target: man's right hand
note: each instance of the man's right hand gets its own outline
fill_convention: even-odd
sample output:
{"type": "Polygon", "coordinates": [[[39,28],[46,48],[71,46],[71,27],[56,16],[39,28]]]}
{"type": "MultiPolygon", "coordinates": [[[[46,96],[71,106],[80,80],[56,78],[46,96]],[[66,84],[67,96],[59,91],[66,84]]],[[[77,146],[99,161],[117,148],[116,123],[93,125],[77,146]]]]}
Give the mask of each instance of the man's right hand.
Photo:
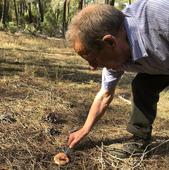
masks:
{"type": "Polygon", "coordinates": [[[74,132],[69,135],[68,144],[69,148],[72,148],[82,140],[88,133],[88,131],[83,128],[79,129],[79,130],[74,132]]]}

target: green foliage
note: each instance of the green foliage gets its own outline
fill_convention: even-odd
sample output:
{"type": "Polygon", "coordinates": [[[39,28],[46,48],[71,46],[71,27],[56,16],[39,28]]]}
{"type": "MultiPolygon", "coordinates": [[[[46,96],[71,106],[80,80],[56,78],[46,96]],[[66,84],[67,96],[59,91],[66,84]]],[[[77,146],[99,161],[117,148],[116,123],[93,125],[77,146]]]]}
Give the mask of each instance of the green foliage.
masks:
{"type": "Polygon", "coordinates": [[[34,25],[32,24],[25,24],[24,32],[25,31],[27,33],[35,34],[37,31],[34,25]]]}
{"type": "Polygon", "coordinates": [[[44,18],[44,22],[42,24],[42,31],[46,34],[50,36],[56,36],[57,33],[59,33],[59,29],[61,29],[57,24],[57,20],[56,15],[53,11],[52,9],[46,13],[44,18]]]}
{"type": "MultiPolygon", "coordinates": [[[[129,0],[116,0],[115,3],[116,1],[115,5],[116,3],[116,8],[120,9],[121,10],[125,8],[127,4],[128,5],[129,4],[129,0]]],[[[134,2],[134,0],[131,0],[131,2],[134,2]]]]}
{"type": "Polygon", "coordinates": [[[14,22],[8,22],[8,26],[7,26],[9,31],[12,33],[13,33],[17,32],[18,28],[14,22]]]}
{"type": "MultiPolygon", "coordinates": [[[[28,32],[34,33],[39,32],[43,34],[46,34],[50,36],[54,36],[62,34],[63,30],[64,30],[66,30],[67,26],[71,20],[71,18],[75,15],[78,10],[79,2],[79,0],[67,0],[66,13],[66,19],[64,24],[63,22],[64,4],[65,0],[41,0],[41,1],[43,8],[43,12],[44,20],[41,24],[41,15],[40,11],[42,11],[38,2],[40,1],[36,0],[16,0],[16,4],[17,14],[19,16],[16,16],[15,6],[13,0],[7,2],[9,2],[9,7],[7,15],[6,21],[5,21],[8,28],[11,32],[15,32],[22,29],[23,31],[28,32]],[[17,24],[17,17],[18,19],[18,27],[17,24]],[[63,29],[63,25],[65,28],[63,29]]],[[[124,8],[126,3],[129,3],[129,0],[115,0],[115,4],[118,9],[120,9],[120,10],[124,8]]],[[[85,6],[92,3],[103,3],[106,1],[102,0],[84,0],[84,6],[85,6]]],[[[3,1],[1,0],[0,1],[0,17],[2,18],[3,1]]],[[[0,30],[4,28],[4,27],[1,22],[0,26],[0,30]]],[[[132,0],[133,3],[134,0],[132,0]]]]}
{"type": "Polygon", "coordinates": [[[64,2],[63,0],[62,1],[58,0],[51,0],[51,7],[53,11],[53,12],[57,12],[57,9],[61,9],[60,10],[63,8],[64,2]]]}
{"type": "Polygon", "coordinates": [[[84,2],[85,4],[94,3],[94,0],[84,0],[84,2]]]}

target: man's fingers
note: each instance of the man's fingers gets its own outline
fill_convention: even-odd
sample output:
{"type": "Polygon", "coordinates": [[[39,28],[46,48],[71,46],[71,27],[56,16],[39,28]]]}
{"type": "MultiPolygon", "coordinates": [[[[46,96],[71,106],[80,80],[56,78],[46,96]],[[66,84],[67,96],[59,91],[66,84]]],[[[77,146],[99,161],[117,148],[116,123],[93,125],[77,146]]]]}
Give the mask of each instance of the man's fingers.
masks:
{"type": "Polygon", "coordinates": [[[69,148],[73,148],[78,142],[79,141],[77,137],[73,136],[70,136],[68,142],[68,144],[69,148]]]}
{"type": "Polygon", "coordinates": [[[68,144],[67,142],[68,146],[72,143],[72,142],[74,139],[74,137],[70,136],[69,135],[68,144]]]}
{"type": "Polygon", "coordinates": [[[68,144],[69,147],[72,148],[78,143],[80,142],[80,141],[86,134],[83,129],[81,129],[77,131],[73,133],[72,133],[69,135],[68,144]]]}
{"type": "Polygon", "coordinates": [[[73,148],[74,146],[77,142],[76,140],[73,140],[69,146],[69,148],[73,148]]]}

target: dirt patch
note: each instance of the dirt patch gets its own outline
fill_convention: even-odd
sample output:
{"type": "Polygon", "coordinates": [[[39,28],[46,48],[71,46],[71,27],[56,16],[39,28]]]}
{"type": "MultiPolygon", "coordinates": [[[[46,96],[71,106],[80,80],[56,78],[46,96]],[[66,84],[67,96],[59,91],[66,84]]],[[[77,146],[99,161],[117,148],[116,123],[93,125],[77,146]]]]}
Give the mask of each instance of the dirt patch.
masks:
{"type": "MultiPolygon", "coordinates": [[[[101,76],[101,69],[94,72],[89,70],[86,63],[74,54],[72,50],[64,46],[63,40],[50,40],[22,35],[17,37],[0,32],[0,36],[3,42],[0,52],[0,68],[1,72],[0,77],[0,93],[1,91],[0,102],[0,169],[28,169],[43,170],[65,169],[78,170],[83,169],[92,170],[133,169],[131,168],[140,169],[168,169],[169,153],[168,135],[169,137],[168,119],[158,117],[154,123],[153,136],[154,148],[148,156],[144,153],[136,158],[130,158],[126,160],[119,160],[111,155],[111,149],[128,141],[131,135],[126,132],[126,126],[130,111],[131,104],[126,102],[131,99],[130,86],[134,74],[125,74],[117,87],[114,101],[110,106],[105,115],[97,124],[91,132],[74,150],[71,154],[71,159],[70,163],[63,167],[59,167],[54,164],[53,157],[56,153],[63,151],[67,143],[67,139],[70,132],[82,126],[85,120],[95,95],[100,88],[101,76]]],[[[158,105],[166,114],[168,107],[164,108],[162,104],[158,105]]],[[[165,95],[162,103],[167,103],[168,96],[165,95]]]]}

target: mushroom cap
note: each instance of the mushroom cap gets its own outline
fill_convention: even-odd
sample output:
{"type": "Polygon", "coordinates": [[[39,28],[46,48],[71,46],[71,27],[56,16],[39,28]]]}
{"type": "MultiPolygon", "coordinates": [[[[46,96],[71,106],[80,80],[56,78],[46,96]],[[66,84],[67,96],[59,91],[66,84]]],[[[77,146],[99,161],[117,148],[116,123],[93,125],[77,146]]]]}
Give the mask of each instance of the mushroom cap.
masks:
{"type": "Polygon", "coordinates": [[[68,163],[69,163],[69,158],[68,157],[65,153],[61,152],[62,153],[58,153],[58,154],[54,156],[54,162],[58,165],[64,165],[68,163]]]}

